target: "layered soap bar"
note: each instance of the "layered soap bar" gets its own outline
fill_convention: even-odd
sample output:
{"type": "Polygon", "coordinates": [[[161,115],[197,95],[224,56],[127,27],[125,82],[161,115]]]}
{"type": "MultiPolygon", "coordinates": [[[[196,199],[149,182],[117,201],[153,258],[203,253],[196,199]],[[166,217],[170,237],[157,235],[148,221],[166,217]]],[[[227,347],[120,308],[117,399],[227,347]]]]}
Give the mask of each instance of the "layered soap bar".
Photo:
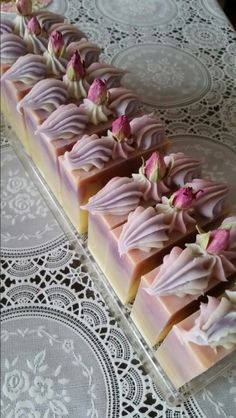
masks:
{"type": "Polygon", "coordinates": [[[236,292],[235,291],[226,291],[226,293],[222,298],[208,297],[207,303],[202,303],[199,310],[173,327],[170,333],[156,352],[155,355],[160,365],[176,388],[180,388],[182,386],[208,370],[236,349],[236,292]]]}
{"type": "Polygon", "coordinates": [[[99,135],[85,136],[76,143],[71,151],[66,153],[59,159],[60,167],[62,199],[63,205],[69,217],[76,228],[80,233],[87,231],[87,220],[88,216],[87,212],[81,209],[81,206],[86,205],[89,199],[102,188],[112,178],[122,173],[123,176],[128,176],[138,169],[142,158],[148,157],[153,151],[157,149],[161,152],[165,153],[168,145],[168,141],[165,137],[164,132],[164,127],[160,120],[150,115],[144,115],[133,119],[129,122],[128,117],[123,115],[112,122],[112,129],[107,131],[106,136],[99,137],[99,135]]]}
{"type": "Polygon", "coordinates": [[[224,220],[219,228],[208,233],[204,233],[197,235],[196,244],[187,244],[185,250],[175,246],[171,251],[170,254],[165,257],[162,265],[143,277],[134,302],[131,313],[131,317],[140,331],[144,338],[151,347],[158,344],[163,340],[174,325],[196,310],[203,295],[207,293],[213,295],[222,293],[223,289],[228,286],[228,281],[236,271],[236,250],[235,246],[236,228],[236,218],[232,217],[224,220]]]}

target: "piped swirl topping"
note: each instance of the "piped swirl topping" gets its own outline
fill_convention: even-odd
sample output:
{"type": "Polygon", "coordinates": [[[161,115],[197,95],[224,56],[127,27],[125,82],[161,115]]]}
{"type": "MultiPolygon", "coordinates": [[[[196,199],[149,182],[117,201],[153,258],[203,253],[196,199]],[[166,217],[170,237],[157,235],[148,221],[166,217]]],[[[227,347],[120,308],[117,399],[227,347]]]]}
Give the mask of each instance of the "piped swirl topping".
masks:
{"type": "Polygon", "coordinates": [[[47,111],[51,113],[67,101],[68,95],[66,87],[62,81],[51,78],[50,79],[46,79],[39,81],[23,99],[18,103],[17,108],[18,111],[21,111],[22,108],[28,108],[47,111]]]}
{"type": "Polygon", "coordinates": [[[149,149],[155,145],[159,145],[164,140],[165,136],[164,125],[159,118],[156,117],[152,114],[148,115],[144,115],[136,118],[131,121],[131,127],[132,135],[135,137],[138,150],[139,149],[149,149]]]}
{"type": "Polygon", "coordinates": [[[88,211],[93,214],[96,213],[103,213],[115,215],[125,215],[134,210],[138,205],[142,196],[142,191],[139,184],[132,181],[132,179],[125,177],[115,177],[108,182],[104,188],[100,190],[97,194],[90,198],[87,204],[81,208],[88,211]]]}
{"type": "Polygon", "coordinates": [[[0,21],[0,35],[4,34],[5,33],[12,33],[13,31],[13,22],[10,20],[3,18],[0,21]]]}
{"type": "Polygon", "coordinates": [[[181,335],[184,341],[190,341],[198,345],[205,346],[209,346],[214,349],[216,349],[221,346],[226,349],[232,349],[236,344],[236,291],[226,291],[225,295],[220,299],[208,296],[208,303],[201,303],[199,315],[196,319],[193,327],[187,331],[182,331],[181,335]]]}
{"type": "Polygon", "coordinates": [[[201,165],[201,161],[193,158],[181,152],[177,152],[179,153],[174,153],[170,154],[164,158],[166,164],[170,169],[167,182],[169,186],[173,186],[181,187],[188,182],[192,181],[193,178],[199,177],[200,173],[201,165]]]}
{"type": "Polygon", "coordinates": [[[216,215],[220,213],[228,203],[229,187],[227,184],[216,182],[206,179],[195,179],[191,182],[187,183],[187,186],[192,188],[197,194],[197,198],[194,203],[194,207],[197,212],[198,213],[208,218],[212,218],[216,215]],[[197,193],[201,190],[201,193],[197,193]]]}
{"type": "Polygon", "coordinates": [[[1,64],[11,65],[20,57],[28,53],[27,47],[26,47],[25,43],[22,38],[15,34],[11,33],[6,33],[1,36],[0,55],[1,64]]]}
{"type": "Polygon", "coordinates": [[[153,248],[162,248],[167,240],[169,239],[168,231],[169,227],[168,222],[168,218],[163,214],[157,214],[156,210],[152,207],[145,208],[138,206],[133,212],[129,214],[127,222],[124,225],[120,236],[118,242],[118,246],[119,254],[122,255],[133,249],[149,252],[153,248]]]}
{"type": "Polygon", "coordinates": [[[42,56],[32,54],[28,54],[18,58],[16,62],[6,71],[2,77],[2,79],[7,80],[18,81],[30,86],[34,85],[36,83],[40,80],[45,76],[47,70],[45,62],[42,56]]]}
{"type": "Polygon", "coordinates": [[[119,116],[126,115],[130,117],[135,114],[137,113],[138,108],[140,105],[137,95],[133,93],[133,91],[127,89],[122,87],[115,87],[117,88],[113,88],[109,89],[109,109],[117,116],[119,116]]]}
{"type": "Polygon", "coordinates": [[[75,144],[70,152],[66,152],[64,156],[65,163],[67,167],[73,170],[81,169],[87,172],[95,167],[100,169],[111,159],[112,149],[112,144],[110,140],[106,137],[100,138],[95,134],[90,136],[85,135],[79,140],[75,144]]]}
{"type": "Polygon", "coordinates": [[[58,24],[62,24],[64,21],[64,17],[61,15],[48,11],[43,11],[41,10],[34,13],[34,14],[37,18],[43,31],[44,31],[47,33],[49,33],[53,25],[58,24]]]}
{"type": "Polygon", "coordinates": [[[43,133],[49,136],[50,139],[61,138],[71,139],[77,135],[83,134],[86,127],[87,121],[86,115],[82,114],[79,108],[74,104],[60,105],[39,127],[35,133],[43,133]]]}
{"type": "Polygon", "coordinates": [[[106,81],[106,85],[108,89],[112,89],[111,88],[120,86],[120,83],[122,78],[127,72],[127,71],[117,68],[112,65],[104,63],[97,62],[93,62],[87,69],[87,77],[88,81],[90,84],[96,79],[101,79],[102,81],[106,81]]]}

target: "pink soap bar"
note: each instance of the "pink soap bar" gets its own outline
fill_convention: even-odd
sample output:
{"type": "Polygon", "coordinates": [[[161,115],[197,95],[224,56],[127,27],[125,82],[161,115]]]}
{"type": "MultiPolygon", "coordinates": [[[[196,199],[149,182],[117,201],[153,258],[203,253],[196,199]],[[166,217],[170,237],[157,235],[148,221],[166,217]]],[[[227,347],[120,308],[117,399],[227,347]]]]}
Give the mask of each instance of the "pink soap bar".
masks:
{"type": "Polygon", "coordinates": [[[183,341],[180,334],[184,331],[187,331],[193,327],[195,320],[199,314],[199,310],[178,324],[173,327],[171,331],[156,352],[155,355],[160,365],[176,388],[179,388],[185,384],[206,371],[232,352],[235,351],[235,346],[230,349],[226,349],[221,346],[217,347],[217,351],[208,346],[203,346],[187,341],[183,341]]]}

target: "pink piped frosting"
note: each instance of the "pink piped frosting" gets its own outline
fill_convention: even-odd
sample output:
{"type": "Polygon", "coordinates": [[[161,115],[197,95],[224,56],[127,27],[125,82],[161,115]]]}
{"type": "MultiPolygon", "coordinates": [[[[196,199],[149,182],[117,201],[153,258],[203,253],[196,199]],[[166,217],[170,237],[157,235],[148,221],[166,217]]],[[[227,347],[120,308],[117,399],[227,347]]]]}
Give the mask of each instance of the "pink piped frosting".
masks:
{"type": "MultiPolygon", "coordinates": [[[[123,87],[118,87],[114,88],[111,88],[107,91],[109,91],[109,109],[117,116],[128,115],[126,116],[132,117],[136,115],[140,106],[140,101],[139,101],[137,96],[134,92],[123,87]]],[[[106,83],[108,89],[108,84],[106,81],[106,83]]]]}
{"type": "Polygon", "coordinates": [[[20,57],[28,53],[27,47],[25,43],[21,37],[13,33],[5,33],[1,35],[0,52],[0,56],[1,64],[11,65],[20,57]]]}
{"type": "Polygon", "coordinates": [[[19,57],[15,63],[6,71],[2,77],[2,80],[6,80],[19,81],[27,85],[32,86],[40,80],[44,78],[47,71],[47,68],[44,60],[42,56],[38,55],[30,54],[26,54],[25,56],[19,57]]]}
{"type": "Polygon", "coordinates": [[[44,79],[37,82],[26,96],[19,102],[16,109],[20,112],[22,108],[27,108],[47,111],[50,113],[56,110],[60,105],[65,104],[68,99],[68,95],[66,87],[64,83],[60,80],[51,78],[47,79],[44,79]]]}
{"type": "Polygon", "coordinates": [[[223,211],[227,207],[228,203],[229,191],[229,187],[227,184],[213,181],[208,179],[204,179],[196,178],[186,184],[186,186],[191,187],[197,195],[194,205],[195,210],[200,214],[208,218],[212,218],[223,211]],[[199,191],[203,191],[200,194],[199,191]]]}
{"type": "MultiPolygon", "coordinates": [[[[88,80],[91,84],[95,79],[101,79],[106,82],[107,88],[110,89],[120,86],[121,81],[122,77],[126,74],[126,71],[115,67],[112,65],[104,63],[97,62],[93,62],[87,69],[87,74],[88,80]]],[[[111,94],[113,93],[112,91],[111,94]]]]}
{"type": "MultiPolygon", "coordinates": [[[[230,240],[224,242],[224,247],[221,247],[220,252],[216,254],[212,254],[207,248],[212,232],[208,232],[210,233],[197,235],[195,244],[186,244],[186,248],[183,250],[178,247],[174,247],[168,256],[164,257],[163,262],[158,273],[150,287],[146,288],[149,294],[158,296],[171,295],[183,296],[188,294],[197,296],[205,292],[208,286],[210,279],[215,279],[221,281],[226,281],[228,276],[236,271],[236,251],[229,246],[230,240]]],[[[235,234],[235,229],[236,225],[234,222],[228,230],[230,234],[235,234]]],[[[222,229],[223,223],[219,229],[222,229]]]]}
{"type": "Polygon", "coordinates": [[[87,123],[87,119],[85,115],[81,113],[79,107],[71,103],[72,104],[63,105],[59,106],[54,112],[50,114],[48,118],[38,127],[36,133],[42,133],[47,135],[51,139],[61,138],[65,138],[70,139],[78,135],[82,135],[84,133],[87,123]]]}
{"type": "Polygon", "coordinates": [[[152,114],[147,114],[149,115],[144,115],[140,117],[134,118],[131,122],[131,129],[132,135],[135,139],[137,148],[142,149],[148,149],[163,142],[165,138],[165,130],[164,125],[158,117],[156,117],[152,114]]]}
{"type": "Polygon", "coordinates": [[[181,152],[176,153],[172,153],[164,157],[165,164],[169,167],[169,173],[167,182],[168,186],[173,187],[173,186],[182,187],[188,182],[192,181],[193,178],[199,177],[201,170],[201,161],[196,159],[181,152]]]}
{"type": "Polygon", "coordinates": [[[236,346],[236,291],[226,291],[226,294],[220,299],[208,296],[208,303],[201,303],[199,314],[195,321],[194,326],[187,331],[183,330],[181,334],[183,341],[190,341],[201,346],[209,346],[214,350],[221,346],[222,347],[230,350],[236,346]]]}
{"type": "Polygon", "coordinates": [[[64,159],[66,167],[71,170],[77,170],[81,169],[87,172],[93,168],[102,169],[105,164],[111,159],[112,151],[112,144],[110,140],[106,137],[100,138],[95,134],[90,136],[84,135],[81,139],[76,142],[71,151],[64,154],[64,159]]]}
{"type": "Polygon", "coordinates": [[[169,240],[168,230],[169,228],[168,221],[168,217],[164,214],[158,214],[153,207],[143,208],[142,206],[138,206],[133,212],[129,214],[127,222],[123,226],[121,234],[119,238],[118,245],[119,254],[121,255],[125,254],[129,251],[134,249],[139,250],[146,252],[150,252],[151,248],[161,248],[164,246],[165,242],[169,240]]]}
{"type": "Polygon", "coordinates": [[[126,215],[137,207],[142,197],[142,190],[139,184],[134,182],[132,179],[125,177],[115,177],[108,182],[105,187],[98,192],[98,193],[89,199],[88,204],[81,207],[93,214],[98,213],[103,213],[117,215],[126,215]]]}

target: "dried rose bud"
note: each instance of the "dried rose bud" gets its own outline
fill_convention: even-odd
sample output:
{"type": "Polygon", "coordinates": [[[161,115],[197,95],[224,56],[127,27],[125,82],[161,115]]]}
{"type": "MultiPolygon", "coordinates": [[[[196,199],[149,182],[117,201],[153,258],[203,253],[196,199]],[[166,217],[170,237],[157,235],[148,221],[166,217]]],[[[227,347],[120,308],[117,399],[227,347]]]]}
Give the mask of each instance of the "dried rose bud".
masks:
{"type": "Polygon", "coordinates": [[[48,50],[50,54],[57,57],[58,58],[62,56],[64,52],[64,42],[63,37],[61,32],[57,31],[53,31],[50,35],[48,43],[48,50]]]}
{"type": "Polygon", "coordinates": [[[29,21],[27,24],[27,28],[28,32],[32,34],[39,35],[41,34],[41,27],[38,20],[36,16],[33,16],[29,21]]]}
{"type": "Polygon", "coordinates": [[[144,166],[144,174],[151,182],[155,183],[159,180],[160,180],[165,176],[166,172],[166,168],[167,168],[163,158],[158,152],[153,152],[151,156],[146,162],[144,166]]]}
{"type": "Polygon", "coordinates": [[[84,63],[81,59],[80,55],[77,50],[76,50],[72,56],[71,57],[67,65],[66,73],[70,81],[75,81],[79,80],[85,76],[85,70],[84,63]]]}
{"type": "Polygon", "coordinates": [[[196,195],[193,191],[193,188],[191,187],[183,187],[181,188],[171,196],[171,202],[173,206],[179,209],[185,209],[189,208],[192,204],[192,202],[196,199],[196,195]]]}
{"type": "Polygon", "coordinates": [[[105,82],[100,79],[95,79],[91,85],[88,92],[88,96],[87,96],[89,100],[98,105],[104,104],[107,102],[108,98],[108,93],[105,82]]]}
{"type": "Polygon", "coordinates": [[[18,13],[23,16],[30,15],[32,12],[32,0],[16,0],[16,8],[18,13]]]}
{"type": "Polygon", "coordinates": [[[115,138],[118,142],[122,142],[125,138],[130,138],[131,134],[131,129],[129,121],[127,116],[125,115],[120,116],[120,117],[113,121],[112,126],[112,133],[115,138]]]}
{"type": "Polygon", "coordinates": [[[216,229],[218,230],[211,231],[210,234],[208,243],[207,248],[206,247],[207,252],[214,254],[218,254],[227,249],[229,242],[230,235],[230,231],[225,229],[216,229]]]}

